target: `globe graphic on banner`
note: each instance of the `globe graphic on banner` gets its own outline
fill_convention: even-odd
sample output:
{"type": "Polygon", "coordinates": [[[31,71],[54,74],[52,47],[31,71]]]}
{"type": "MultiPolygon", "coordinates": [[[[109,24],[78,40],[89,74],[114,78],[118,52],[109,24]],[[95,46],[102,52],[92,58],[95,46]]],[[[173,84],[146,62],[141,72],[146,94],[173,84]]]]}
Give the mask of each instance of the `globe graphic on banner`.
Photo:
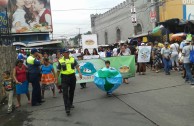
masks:
{"type": "MultiPolygon", "coordinates": [[[[96,69],[93,64],[89,62],[84,62],[86,63],[82,63],[78,64],[80,65],[80,70],[82,74],[82,75],[86,76],[90,76],[94,75],[95,72],[96,74],[96,69]]],[[[78,74],[78,71],[77,72],[78,74]]]]}
{"type": "Polygon", "coordinates": [[[95,74],[94,81],[94,82],[98,88],[106,92],[112,93],[115,90],[122,84],[122,76],[116,69],[112,68],[106,69],[108,68],[104,68],[102,69],[96,72],[98,73],[95,74]]]}

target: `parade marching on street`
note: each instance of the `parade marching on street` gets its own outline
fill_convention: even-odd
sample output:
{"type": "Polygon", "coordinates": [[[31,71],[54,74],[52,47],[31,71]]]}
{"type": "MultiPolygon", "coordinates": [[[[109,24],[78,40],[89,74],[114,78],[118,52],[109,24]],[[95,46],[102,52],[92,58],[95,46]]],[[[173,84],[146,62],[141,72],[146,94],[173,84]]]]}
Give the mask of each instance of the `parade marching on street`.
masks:
{"type": "Polygon", "coordinates": [[[0,0],[0,112],[0,126],[61,126],[65,125],[74,126],[194,126],[194,102],[193,98],[194,94],[194,0],[188,0],[97,0],[73,0],[69,1],[59,0],[0,0]]]}

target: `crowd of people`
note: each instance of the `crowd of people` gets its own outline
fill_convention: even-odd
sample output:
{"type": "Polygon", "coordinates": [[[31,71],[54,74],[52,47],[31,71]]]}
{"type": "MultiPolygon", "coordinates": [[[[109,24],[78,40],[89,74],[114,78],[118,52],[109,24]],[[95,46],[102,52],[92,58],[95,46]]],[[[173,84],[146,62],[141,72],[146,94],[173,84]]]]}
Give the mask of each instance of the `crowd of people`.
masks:
{"type": "MultiPolygon", "coordinates": [[[[136,57],[137,71],[140,75],[146,75],[146,68],[148,68],[152,71],[158,73],[163,70],[166,75],[170,75],[170,71],[182,71],[183,78],[192,85],[194,85],[193,75],[192,74],[191,63],[194,63],[194,58],[192,58],[192,54],[194,50],[194,44],[193,40],[185,40],[179,44],[178,42],[174,42],[170,44],[169,42],[164,42],[164,44],[159,43],[156,41],[153,43],[141,43],[138,45],[127,44],[122,44],[118,46],[94,49],[90,53],[89,49],[84,49],[72,50],[70,51],[66,49],[59,50],[52,54],[49,54],[49,52],[45,52],[40,53],[37,49],[32,49],[29,54],[22,50],[18,53],[17,61],[14,68],[13,67],[13,72],[9,71],[5,71],[3,74],[3,95],[8,95],[8,113],[12,112],[14,108],[13,97],[15,91],[17,98],[17,108],[21,107],[21,95],[24,94],[27,96],[28,104],[33,106],[37,106],[41,105],[44,101],[44,95],[46,90],[51,90],[54,99],[56,96],[56,86],[61,94],[63,92],[65,108],[68,115],[70,113],[70,109],[74,108],[73,103],[74,92],[76,83],[75,72],[75,67],[78,71],[81,79],[82,77],[77,60],[84,60],[84,56],[97,55],[100,57],[104,57],[125,56],[133,55],[136,57]],[[137,58],[138,56],[139,46],[151,46],[150,62],[146,63],[138,62],[137,58]],[[32,95],[30,98],[29,86],[29,82],[32,86],[32,95]],[[53,66],[57,64],[57,69],[56,71],[53,66]],[[61,80],[58,80],[59,76],[61,76],[61,80]],[[13,75],[10,74],[13,73],[13,75]]],[[[86,83],[80,83],[81,89],[86,88],[86,83]]],[[[128,84],[128,78],[124,78],[122,82],[128,84]]]]}

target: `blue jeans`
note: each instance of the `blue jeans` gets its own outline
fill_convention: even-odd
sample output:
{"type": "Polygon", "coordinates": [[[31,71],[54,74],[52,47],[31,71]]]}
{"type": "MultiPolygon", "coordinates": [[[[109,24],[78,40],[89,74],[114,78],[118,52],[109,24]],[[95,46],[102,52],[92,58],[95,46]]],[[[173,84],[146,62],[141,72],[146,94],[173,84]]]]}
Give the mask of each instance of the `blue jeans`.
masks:
{"type": "Polygon", "coordinates": [[[194,80],[192,76],[191,70],[190,63],[184,63],[184,67],[186,71],[186,80],[188,80],[192,83],[194,83],[194,80]]]}
{"type": "Polygon", "coordinates": [[[169,73],[170,71],[170,67],[171,61],[164,58],[163,59],[164,67],[165,73],[169,73]]]}

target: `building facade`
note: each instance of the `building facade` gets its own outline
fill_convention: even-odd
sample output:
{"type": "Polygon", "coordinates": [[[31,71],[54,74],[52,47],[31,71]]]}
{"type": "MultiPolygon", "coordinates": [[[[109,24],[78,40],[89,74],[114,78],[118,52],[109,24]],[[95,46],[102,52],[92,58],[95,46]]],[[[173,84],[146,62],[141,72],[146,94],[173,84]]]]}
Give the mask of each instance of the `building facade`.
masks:
{"type": "Polygon", "coordinates": [[[152,6],[151,0],[127,0],[122,3],[114,7],[110,10],[102,14],[92,14],[91,17],[91,25],[93,34],[97,34],[98,38],[98,43],[99,45],[108,44],[112,44],[116,42],[125,41],[130,37],[137,35],[144,34],[148,33],[148,31],[151,31],[153,27],[152,23],[150,19],[150,13],[152,6]],[[134,5],[136,9],[137,22],[135,26],[132,22],[131,15],[131,6],[134,5]]]}
{"type": "Polygon", "coordinates": [[[169,19],[176,18],[177,18],[185,20],[194,20],[194,0],[163,0],[161,1],[162,3],[160,7],[160,20],[161,22],[169,19]]]}

